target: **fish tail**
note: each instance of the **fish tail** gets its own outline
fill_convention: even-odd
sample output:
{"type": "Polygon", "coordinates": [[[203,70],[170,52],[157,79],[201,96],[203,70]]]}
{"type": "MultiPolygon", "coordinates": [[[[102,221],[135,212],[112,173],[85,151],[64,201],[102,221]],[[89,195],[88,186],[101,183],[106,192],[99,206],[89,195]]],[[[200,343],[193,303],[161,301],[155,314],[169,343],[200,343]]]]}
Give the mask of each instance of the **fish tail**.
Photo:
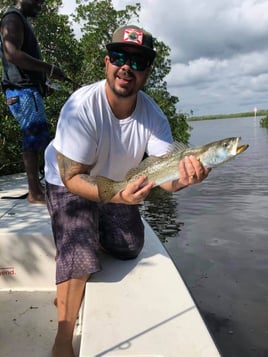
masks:
{"type": "Polygon", "coordinates": [[[105,203],[109,202],[114,195],[120,190],[117,189],[118,183],[118,182],[113,180],[106,177],[101,176],[97,176],[96,179],[97,184],[98,188],[99,195],[101,202],[105,203]]]}

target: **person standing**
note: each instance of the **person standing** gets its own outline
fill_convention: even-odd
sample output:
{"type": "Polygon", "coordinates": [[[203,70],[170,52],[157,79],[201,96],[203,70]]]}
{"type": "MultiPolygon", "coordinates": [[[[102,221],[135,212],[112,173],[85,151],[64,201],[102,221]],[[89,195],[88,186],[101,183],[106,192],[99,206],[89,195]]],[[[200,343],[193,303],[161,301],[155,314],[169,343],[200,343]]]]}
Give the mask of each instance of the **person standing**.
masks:
{"type": "MultiPolygon", "coordinates": [[[[53,357],[74,357],[72,342],[75,323],[82,302],[85,286],[90,276],[101,269],[98,253],[100,248],[119,259],[135,259],[142,250],[144,242],[144,228],[139,211],[138,205],[146,199],[154,184],[143,175],[135,181],[126,185],[125,189],[115,194],[108,203],[101,202],[95,177],[99,175],[118,181],[123,180],[129,170],[138,166],[142,160],[145,152],[149,155],[162,156],[168,152],[173,141],[168,120],[156,103],[142,90],[151,72],[155,54],[152,35],[143,29],[133,25],[118,28],[113,35],[112,42],[107,44],[108,53],[105,58],[106,79],[80,88],[70,96],[61,111],[54,140],[49,144],[45,152],[45,171],[47,202],[56,248],[56,269],[58,329],[53,348],[53,357]]],[[[210,173],[192,155],[182,160],[178,166],[180,179],[161,184],[161,188],[173,192],[202,181],[210,173]]]]}
{"type": "Polygon", "coordinates": [[[65,80],[65,75],[59,67],[42,61],[40,50],[36,37],[32,28],[28,21],[28,17],[35,18],[41,10],[42,0],[18,0],[15,6],[8,9],[4,14],[1,21],[1,48],[2,70],[2,80],[1,84],[5,94],[7,104],[12,114],[18,122],[20,126],[22,134],[22,154],[29,187],[28,199],[29,203],[45,203],[44,189],[40,183],[39,178],[39,152],[43,151],[50,141],[47,121],[42,97],[46,95],[46,80],[48,77],[60,80],[65,80]]]}

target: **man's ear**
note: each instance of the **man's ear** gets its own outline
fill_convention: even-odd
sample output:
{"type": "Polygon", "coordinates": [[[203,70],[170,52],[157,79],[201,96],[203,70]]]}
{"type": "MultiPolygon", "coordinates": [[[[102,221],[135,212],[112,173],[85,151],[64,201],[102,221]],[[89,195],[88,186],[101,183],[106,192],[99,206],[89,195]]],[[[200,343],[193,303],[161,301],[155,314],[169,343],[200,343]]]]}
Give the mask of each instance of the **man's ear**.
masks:
{"type": "Polygon", "coordinates": [[[109,61],[109,57],[107,54],[104,58],[104,61],[105,67],[109,61]]]}
{"type": "Polygon", "coordinates": [[[105,69],[104,67],[105,75],[107,73],[107,69],[109,62],[109,57],[107,54],[104,58],[105,69]]]}
{"type": "Polygon", "coordinates": [[[153,69],[153,68],[152,64],[151,66],[147,67],[145,71],[146,71],[146,82],[149,77],[153,69]]]}

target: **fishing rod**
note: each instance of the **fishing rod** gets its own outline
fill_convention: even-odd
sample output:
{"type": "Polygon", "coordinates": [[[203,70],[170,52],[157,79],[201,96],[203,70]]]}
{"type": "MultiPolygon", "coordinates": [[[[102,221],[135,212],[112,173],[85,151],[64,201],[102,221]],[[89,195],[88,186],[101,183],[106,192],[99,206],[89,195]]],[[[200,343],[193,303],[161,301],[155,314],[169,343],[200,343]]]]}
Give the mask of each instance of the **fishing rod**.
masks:
{"type": "Polygon", "coordinates": [[[65,77],[64,80],[65,81],[73,85],[73,87],[77,89],[83,86],[82,84],[78,83],[67,77],[65,77]]]}
{"type": "MultiPolygon", "coordinates": [[[[46,83],[47,87],[48,87],[56,91],[61,89],[61,84],[51,80],[47,80],[46,83]]],[[[82,84],[78,83],[67,77],[64,77],[64,81],[69,83],[73,85],[73,90],[75,90],[83,86],[82,84]]]]}

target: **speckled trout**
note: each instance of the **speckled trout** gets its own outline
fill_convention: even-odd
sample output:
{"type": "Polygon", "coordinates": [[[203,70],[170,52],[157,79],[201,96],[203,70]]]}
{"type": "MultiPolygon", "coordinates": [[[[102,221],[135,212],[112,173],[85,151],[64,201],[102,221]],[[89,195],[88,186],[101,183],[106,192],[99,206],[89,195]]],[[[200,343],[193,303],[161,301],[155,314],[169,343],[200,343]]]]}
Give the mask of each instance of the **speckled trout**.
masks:
{"type": "Polygon", "coordinates": [[[201,162],[204,167],[213,168],[218,166],[234,158],[239,154],[245,151],[250,146],[246,144],[238,146],[241,139],[240,137],[230,137],[232,138],[227,138],[200,146],[196,146],[190,147],[184,144],[176,142],[172,144],[169,151],[166,155],[159,157],[151,156],[142,161],[138,167],[130,170],[127,174],[124,181],[114,181],[108,178],[101,176],[97,176],[96,180],[98,187],[100,199],[104,202],[109,202],[112,197],[117,193],[125,189],[127,184],[135,181],[141,176],[146,176],[149,181],[154,181],[154,187],[173,180],[179,179],[178,163],[185,157],[191,155],[196,157],[201,162]]]}

